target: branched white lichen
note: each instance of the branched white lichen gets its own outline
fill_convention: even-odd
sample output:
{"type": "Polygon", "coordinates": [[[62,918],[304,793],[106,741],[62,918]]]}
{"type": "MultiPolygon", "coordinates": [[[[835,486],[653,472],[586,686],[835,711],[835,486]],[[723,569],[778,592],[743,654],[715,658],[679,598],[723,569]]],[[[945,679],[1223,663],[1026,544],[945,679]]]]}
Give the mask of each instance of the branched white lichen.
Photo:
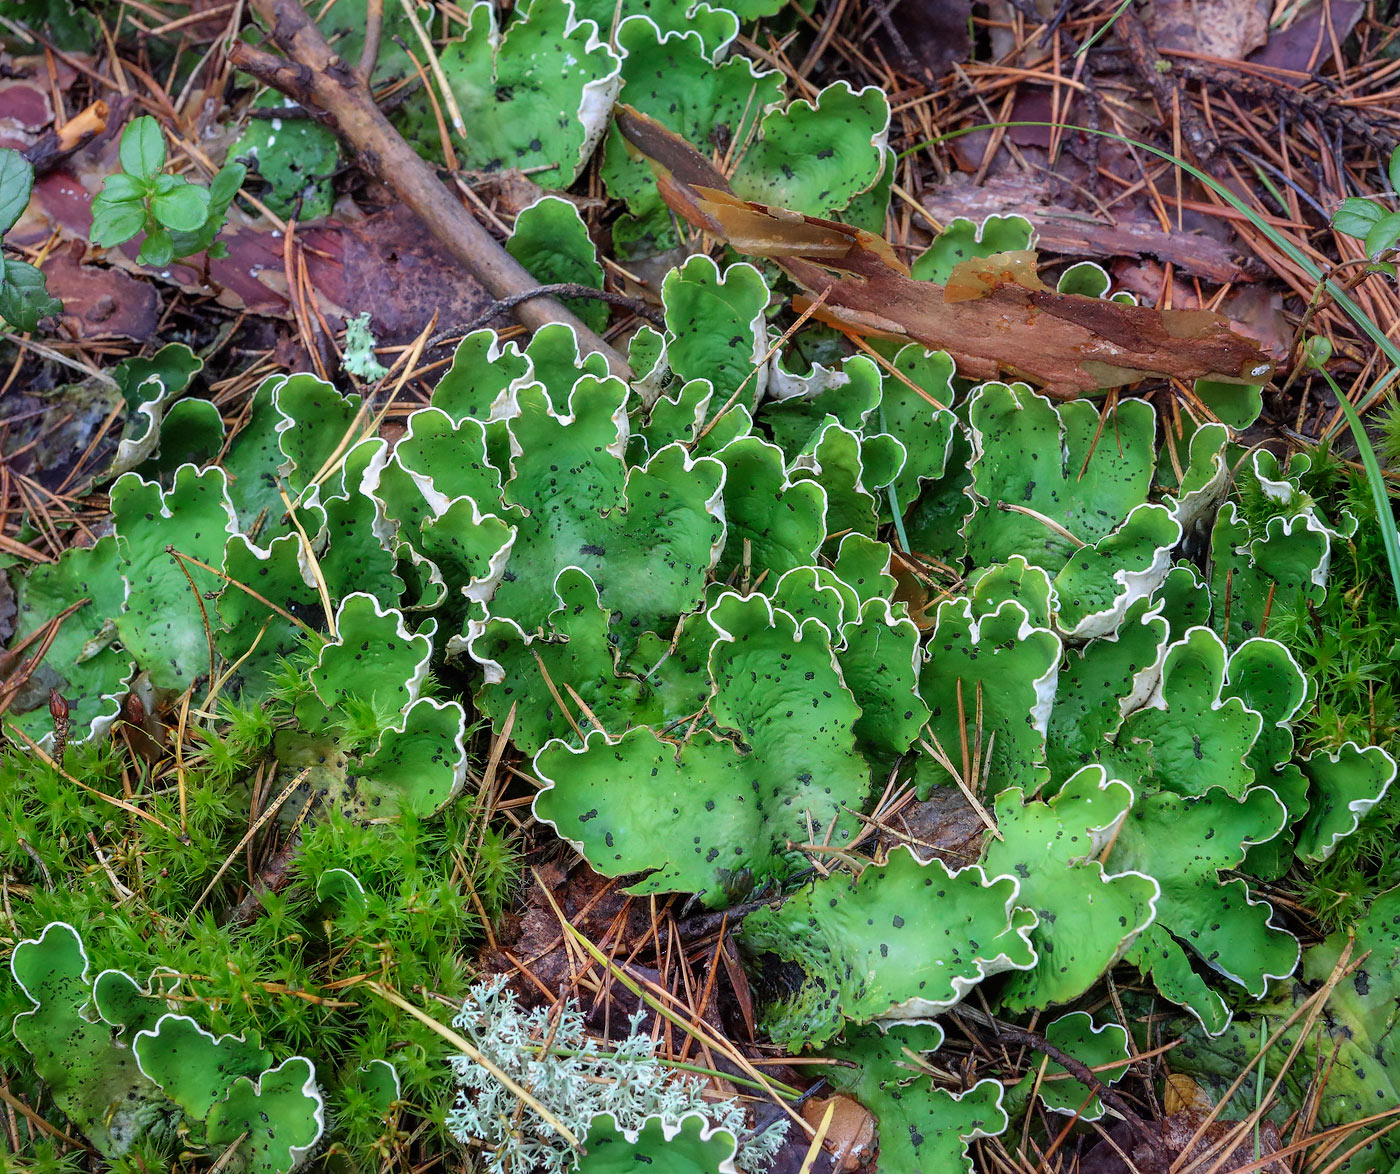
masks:
{"type": "MultiPolygon", "coordinates": [[[[704,1079],[674,1072],[655,1054],[656,1042],[638,1031],[641,1016],[634,1018],[628,1037],[612,1045],[587,1036],[583,1016],[576,1006],[566,1003],[554,1024],[550,1008],[522,1009],[502,977],[473,986],[454,1025],[490,1060],[526,1089],[577,1136],[584,1137],[597,1114],[612,1114],[620,1130],[639,1129],[648,1118],[659,1117],[670,1123],[696,1111],[740,1140],[736,1163],[751,1174],[769,1166],[787,1131],[783,1121],[748,1137],[746,1110],[735,1100],[706,1100],[704,1079]],[[548,1054],[542,1050],[546,1039],[552,1039],[548,1054]]],[[[446,1122],[458,1139],[484,1148],[488,1172],[542,1171],[560,1174],[577,1166],[577,1156],[549,1123],[520,1101],[482,1066],[465,1055],[451,1059],[460,1092],[446,1122]]]]}

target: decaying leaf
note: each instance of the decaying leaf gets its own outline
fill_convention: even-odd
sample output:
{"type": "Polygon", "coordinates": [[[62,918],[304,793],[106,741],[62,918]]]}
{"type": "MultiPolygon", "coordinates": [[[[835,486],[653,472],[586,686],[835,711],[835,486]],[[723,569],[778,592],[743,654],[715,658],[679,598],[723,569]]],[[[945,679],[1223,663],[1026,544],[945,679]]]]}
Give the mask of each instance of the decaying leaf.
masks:
{"type": "Polygon", "coordinates": [[[723,176],[702,154],[650,117],[620,103],[616,121],[625,138],[651,162],[667,204],[688,223],[744,252],[772,258],[819,303],[814,315],[848,331],[910,342],[949,352],[963,377],[989,379],[1004,373],[1036,383],[1061,399],[1129,383],[1150,375],[1256,383],[1266,381],[1273,365],[1255,342],[1231,330],[1226,318],[1204,311],[1164,311],[1052,291],[1041,285],[1025,252],[975,260],[953,272],[947,286],[915,280],[881,237],[840,223],[738,199],[723,176]]]}

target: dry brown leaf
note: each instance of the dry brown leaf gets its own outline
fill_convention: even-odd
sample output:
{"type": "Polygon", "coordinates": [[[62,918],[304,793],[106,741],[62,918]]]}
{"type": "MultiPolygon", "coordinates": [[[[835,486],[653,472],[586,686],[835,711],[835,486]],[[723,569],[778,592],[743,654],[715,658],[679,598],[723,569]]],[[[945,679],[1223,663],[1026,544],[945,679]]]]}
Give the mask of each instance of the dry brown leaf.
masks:
{"type": "Polygon", "coordinates": [[[1268,32],[1268,6],[1259,0],[1156,0],[1147,21],[1158,50],[1179,49],[1223,59],[1242,59],[1265,43],[1268,32]]]}
{"type": "Polygon", "coordinates": [[[871,1113],[850,1096],[838,1095],[828,1098],[814,1097],[805,1102],[802,1108],[803,1118],[814,1127],[818,1127],[826,1115],[828,1108],[832,1108],[832,1117],[822,1146],[831,1154],[836,1170],[851,1172],[867,1163],[873,1154],[876,1136],[875,1122],[871,1113]]]}
{"type": "Polygon", "coordinates": [[[1167,1115],[1171,1116],[1179,1112],[1192,1112],[1203,1116],[1211,1110],[1212,1104],[1207,1094],[1191,1077],[1183,1073],[1168,1073],[1164,1083],[1163,1106],[1167,1115]]]}
{"type": "Polygon", "coordinates": [[[1263,383],[1274,367],[1255,342],[1231,330],[1227,318],[1204,311],[1165,311],[1054,292],[1027,276],[1025,258],[984,259],[961,275],[951,298],[938,283],[915,281],[882,238],[849,226],[738,199],[711,162],[673,132],[622,103],[616,118],[623,135],[653,166],[666,203],[690,224],[744,252],[773,259],[812,297],[793,301],[800,310],[820,298],[815,317],[853,333],[912,342],[950,353],[963,377],[985,380],[1003,375],[1028,380],[1061,399],[1153,376],[1263,383]]]}

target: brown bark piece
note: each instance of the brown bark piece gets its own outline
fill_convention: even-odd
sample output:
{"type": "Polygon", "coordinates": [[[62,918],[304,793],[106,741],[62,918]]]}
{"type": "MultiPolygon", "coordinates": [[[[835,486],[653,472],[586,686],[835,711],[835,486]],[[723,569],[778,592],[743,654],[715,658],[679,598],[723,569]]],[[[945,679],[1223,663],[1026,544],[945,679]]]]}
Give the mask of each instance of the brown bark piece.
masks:
{"type": "Polygon", "coordinates": [[[1039,384],[1047,393],[1064,399],[1156,375],[1191,381],[1198,378],[1263,383],[1274,367],[1254,341],[1232,331],[1225,318],[1205,311],[1164,311],[1056,292],[1022,283],[1025,266],[1014,257],[1000,269],[983,259],[976,272],[985,293],[951,302],[941,285],[913,280],[882,238],[845,225],[737,199],[713,164],[681,138],[628,106],[618,105],[618,125],[624,136],[654,164],[664,200],[687,222],[742,251],[772,258],[812,297],[803,304],[819,303],[815,316],[854,333],[911,342],[949,352],[963,377],[983,380],[1005,375],[1039,384]]]}
{"type": "Polygon", "coordinates": [[[830,1109],[831,1118],[822,1146],[832,1157],[836,1170],[844,1172],[856,1171],[874,1156],[876,1136],[875,1120],[870,1111],[853,1098],[845,1095],[838,1095],[831,1097],[813,1097],[802,1105],[802,1116],[814,1129],[819,1127],[830,1109]]]}

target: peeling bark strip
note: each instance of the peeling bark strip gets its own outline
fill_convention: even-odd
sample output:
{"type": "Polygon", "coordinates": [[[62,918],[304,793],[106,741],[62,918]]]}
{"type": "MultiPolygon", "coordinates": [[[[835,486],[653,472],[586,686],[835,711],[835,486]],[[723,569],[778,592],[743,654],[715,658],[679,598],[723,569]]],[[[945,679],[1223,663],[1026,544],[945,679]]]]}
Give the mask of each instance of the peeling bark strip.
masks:
{"type": "Polygon", "coordinates": [[[1005,376],[1032,381],[1054,397],[1068,398],[1152,376],[1264,383],[1274,367],[1255,341],[1234,332],[1224,316],[1205,311],[1152,309],[1051,291],[1036,277],[1032,253],[1018,253],[968,260],[956,268],[947,286],[914,280],[883,238],[842,224],[738,199],[709,160],[664,126],[624,104],[617,105],[617,123],[624,136],[654,166],[665,202],[690,224],[744,252],[773,259],[813,297],[825,297],[813,316],[856,333],[914,342],[950,353],[962,376],[979,380],[1005,376]]]}

